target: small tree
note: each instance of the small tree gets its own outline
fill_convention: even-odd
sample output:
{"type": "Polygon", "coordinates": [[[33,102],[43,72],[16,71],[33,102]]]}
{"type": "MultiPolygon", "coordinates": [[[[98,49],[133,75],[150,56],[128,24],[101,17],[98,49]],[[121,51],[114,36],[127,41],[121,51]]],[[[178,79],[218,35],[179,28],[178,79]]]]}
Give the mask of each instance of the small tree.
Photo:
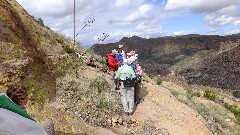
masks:
{"type": "Polygon", "coordinates": [[[69,45],[65,45],[64,48],[65,52],[69,54],[71,54],[75,52],[74,49],[72,49],[69,45]]]}
{"type": "Polygon", "coordinates": [[[45,26],[42,18],[39,18],[36,20],[40,25],[45,26]]]}

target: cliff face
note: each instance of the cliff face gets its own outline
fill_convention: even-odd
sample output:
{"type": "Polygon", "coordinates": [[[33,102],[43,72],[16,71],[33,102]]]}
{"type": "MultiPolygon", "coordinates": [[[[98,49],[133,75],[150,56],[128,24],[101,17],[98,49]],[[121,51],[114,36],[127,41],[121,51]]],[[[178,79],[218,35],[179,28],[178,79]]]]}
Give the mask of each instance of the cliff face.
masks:
{"type": "Polygon", "coordinates": [[[52,72],[54,66],[52,60],[48,58],[49,55],[54,56],[64,54],[64,52],[61,46],[57,41],[56,34],[43,24],[39,23],[38,20],[31,16],[14,0],[0,0],[0,65],[0,88],[3,93],[6,89],[7,85],[16,84],[21,84],[25,85],[31,89],[46,90],[44,91],[51,95],[51,96],[55,94],[55,84],[56,76],[52,72]]]}
{"type": "Polygon", "coordinates": [[[120,41],[116,43],[106,44],[95,44],[92,48],[96,53],[103,56],[111,50],[121,44],[127,46],[123,49],[127,52],[134,50],[139,54],[139,59],[141,64],[146,72],[153,75],[160,75],[164,76],[168,74],[172,73],[180,75],[186,79],[189,84],[196,84],[221,88],[227,89],[238,90],[240,89],[240,81],[239,77],[240,73],[240,69],[239,45],[240,35],[238,34],[226,36],[210,35],[187,35],[171,37],[165,37],[145,39],[135,36],[129,38],[123,37],[120,41]]]}

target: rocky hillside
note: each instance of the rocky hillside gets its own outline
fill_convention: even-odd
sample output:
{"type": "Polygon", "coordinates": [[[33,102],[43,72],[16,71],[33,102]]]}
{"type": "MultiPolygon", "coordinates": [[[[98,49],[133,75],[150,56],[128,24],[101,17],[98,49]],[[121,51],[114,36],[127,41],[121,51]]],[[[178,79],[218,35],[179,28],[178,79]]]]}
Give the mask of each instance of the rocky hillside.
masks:
{"type": "Polygon", "coordinates": [[[31,16],[14,0],[0,0],[0,61],[0,90],[5,91],[7,85],[15,84],[22,84],[28,86],[34,92],[36,89],[44,91],[46,93],[50,94],[50,97],[54,97],[56,94],[56,80],[57,74],[54,73],[56,68],[53,62],[50,58],[64,55],[65,53],[62,47],[66,41],[59,35],[53,32],[40,21],[31,16]]]}
{"type": "Polygon", "coordinates": [[[179,75],[184,79],[190,84],[197,84],[206,86],[210,86],[219,88],[235,90],[239,90],[240,86],[239,84],[240,80],[239,76],[240,74],[240,59],[239,55],[240,43],[240,34],[231,35],[227,36],[209,35],[197,35],[193,34],[191,35],[187,35],[171,37],[166,37],[154,38],[146,39],[135,36],[129,38],[123,37],[120,41],[116,43],[104,44],[98,44],[94,45],[91,49],[98,54],[105,56],[105,54],[110,52],[111,49],[116,48],[118,44],[122,44],[126,46],[124,49],[127,52],[134,50],[139,54],[140,63],[144,67],[145,71],[152,75],[158,75],[165,76],[171,74],[176,76],[179,75]]]}

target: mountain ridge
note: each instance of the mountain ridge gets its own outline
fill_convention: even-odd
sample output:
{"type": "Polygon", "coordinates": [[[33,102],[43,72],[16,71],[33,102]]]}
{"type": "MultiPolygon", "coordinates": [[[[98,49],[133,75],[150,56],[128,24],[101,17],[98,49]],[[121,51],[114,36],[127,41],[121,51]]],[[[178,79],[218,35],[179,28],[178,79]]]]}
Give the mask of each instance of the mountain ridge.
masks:
{"type": "Polygon", "coordinates": [[[240,58],[239,54],[240,46],[240,34],[236,34],[224,36],[214,35],[208,35],[188,34],[190,35],[172,36],[145,39],[137,36],[129,37],[123,37],[119,42],[107,44],[96,44],[90,48],[94,51],[94,52],[103,56],[107,53],[109,53],[111,49],[116,48],[120,44],[125,45],[124,51],[127,52],[134,50],[139,53],[139,57],[140,63],[146,72],[150,74],[155,75],[165,76],[173,72],[184,77],[188,84],[196,84],[213,87],[225,89],[236,90],[240,90],[240,84],[237,82],[240,82],[239,76],[240,72],[239,68],[240,66],[240,58]],[[225,74],[220,73],[223,69],[225,74]],[[209,80],[210,78],[214,78],[214,80],[209,80]],[[191,57],[196,58],[191,60],[191,57]],[[189,65],[190,62],[193,65],[189,65]],[[190,60],[188,62],[185,60],[190,60]],[[229,74],[228,76],[224,75],[229,74]]]}

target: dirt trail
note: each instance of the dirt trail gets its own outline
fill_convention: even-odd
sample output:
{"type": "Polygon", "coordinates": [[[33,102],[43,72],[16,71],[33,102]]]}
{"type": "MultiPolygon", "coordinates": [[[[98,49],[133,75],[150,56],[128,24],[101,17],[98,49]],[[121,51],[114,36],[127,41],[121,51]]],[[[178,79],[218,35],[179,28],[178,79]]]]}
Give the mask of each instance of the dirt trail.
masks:
{"type": "Polygon", "coordinates": [[[66,133],[80,134],[97,135],[124,135],[132,133],[140,135],[144,134],[169,135],[210,135],[208,129],[205,125],[205,121],[196,111],[184,104],[178,101],[169,91],[169,90],[161,86],[155,85],[151,83],[143,82],[143,87],[140,93],[141,101],[138,105],[133,115],[129,117],[127,117],[136,122],[129,126],[125,124],[121,126],[114,127],[110,129],[95,127],[89,125],[84,122],[72,113],[61,110],[61,104],[56,102],[49,105],[46,109],[44,115],[36,116],[34,117],[39,119],[38,120],[42,121],[49,117],[54,119],[54,122],[58,128],[57,131],[63,131],[66,133]],[[151,122],[150,123],[151,131],[156,129],[157,133],[146,131],[144,124],[151,122]]]}
{"type": "Polygon", "coordinates": [[[206,126],[205,127],[205,122],[204,120],[197,112],[186,105],[180,102],[165,88],[145,82],[143,85],[143,88],[141,92],[141,97],[143,97],[142,102],[138,105],[136,110],[133,116],[132,115],[132,119],[136,119],[138,122],[143,123],[146,121],[152,121],[156,127],[156,128],[161,129],[166,129],[169,134],[174,135],[206,135],[210,134],[206,126]]]}

